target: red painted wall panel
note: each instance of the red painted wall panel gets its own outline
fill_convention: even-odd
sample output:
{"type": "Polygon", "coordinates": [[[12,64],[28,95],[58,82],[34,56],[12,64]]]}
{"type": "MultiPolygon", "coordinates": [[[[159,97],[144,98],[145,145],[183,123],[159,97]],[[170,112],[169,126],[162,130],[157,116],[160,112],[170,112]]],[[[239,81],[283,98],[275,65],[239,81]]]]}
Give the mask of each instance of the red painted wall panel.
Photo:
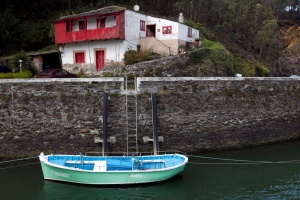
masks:
{"type": "Polygon", "coordinates": [[[55,32],[55,43],[58,44],[64,43],[64,38],[66,34],[66,22],[58,22],[54,24],[55,32]]]}
{"type": "Polygon", "coordinates": [[[117,19],[117,23],[119,28],[119,35],[120,39],[125,39],[125,11],[121,11],[123,12],[120,12],[116,19],[117,19]]]}
{"type": "Polygon", "coordinates": [[[71,32],[66,32],[66,23],[65,21],[61,21],[55,22],[54,26],[55,28],[55,44],[72,43],[86,41],[98,40],[119,39],[125,39],[125,11],[123,11],[116,16],[117,24],[117,26],[113,27],[102,28],[89,30],[83,30],[71,32]]]}

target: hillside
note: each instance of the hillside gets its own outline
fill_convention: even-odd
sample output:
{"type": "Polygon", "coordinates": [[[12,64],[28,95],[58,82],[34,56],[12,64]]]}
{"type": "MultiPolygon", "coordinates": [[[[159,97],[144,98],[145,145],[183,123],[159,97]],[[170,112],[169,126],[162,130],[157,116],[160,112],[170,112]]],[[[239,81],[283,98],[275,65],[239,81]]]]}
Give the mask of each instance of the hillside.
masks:
{"type": "Polygon", "coordinates": [[[117,5],[133,9],[134,4],[139,3],[141,13],[173,20],[177,20],[180,12],[184,14],[186,24],[195,26],[200,30],[203,49],[189,55],[184,63],[186,67],[181,74],[185,75],[210,76],[231,76],[235,73],[240,73],[246,76],[289,76],[293,74],[300,74],[299,63],[300,59],[299,52],[299,38],[300,30],[299,26],[300,16],[300,2],[287,0],[278,1],[270,0],[256,0],[218,1],[204,0],[200,1],[180,0],[142,0],[136,1],[114,0],[84,0],[72,1],[68,0],[56,1],[36,0],[30,1],[14,0],[16,1],[2,0],[0,4],[0,48],[0,57],[14,54],[24,51],[38,51],[54,44],[54,34],[53,21],[62,16],[83,12],[111,5],[117,5]],[[196,69],[200,73],[193,73],[196,69]]]}
{"type": "Polygon", "coordinates": [[[300,75],[300,38],[299,40],[300,34],[300,25],[298,22],[292,21],[282,21],[280,24],[280,44],[282,48],[280,52],[279,58],[278,63],[279,61],[279,69],[281,74],[288,76],[293,74],[296,75],[300,75]]]}

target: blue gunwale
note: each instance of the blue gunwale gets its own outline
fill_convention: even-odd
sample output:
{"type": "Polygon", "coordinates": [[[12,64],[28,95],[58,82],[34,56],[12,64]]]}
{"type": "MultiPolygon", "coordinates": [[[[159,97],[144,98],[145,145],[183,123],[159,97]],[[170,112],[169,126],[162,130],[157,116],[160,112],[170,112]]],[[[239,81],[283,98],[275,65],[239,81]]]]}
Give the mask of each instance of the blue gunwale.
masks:
{"type": "Polygon", "coordinates": [[[181,155],[177,154],[164,154],[166,155],[136,156],[93,156],[71,155],[51,155],[45,156],[48,164],[56,167],[79,171],[96,172],[92,170],[96,161],[106,161],[107,165],[105,172],[126,171],[140,171],[138,172],[145,171],[170,170],[176,167],[186,164],[187,158],[181,155]]]}

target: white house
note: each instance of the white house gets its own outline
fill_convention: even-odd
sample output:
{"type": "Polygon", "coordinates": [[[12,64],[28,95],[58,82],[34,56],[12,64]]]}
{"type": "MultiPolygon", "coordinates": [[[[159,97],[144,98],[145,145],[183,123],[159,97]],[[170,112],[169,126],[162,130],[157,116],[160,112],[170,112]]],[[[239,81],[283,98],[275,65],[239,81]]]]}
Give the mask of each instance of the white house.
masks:
{"type": "Polygon", "coordinates": [[[190,27],[181,23],[159,18],[149,16],[125,9],[126,8],[115,6],[110,6],[88,12],[62,17],[54,22],[55,30],[55,43],[60,45],[62,67],[73,72],[77,72],[80,70],[90,73],[95,73],[105,66],[110,65],[119,65],[123,63],[124,53],[129,50],[150,49],[157,53],[167,55],[174,54],[178,54],[181,49],[189,49],[194,48],[193,42],[199,39],[199,30],[190,27]]]}

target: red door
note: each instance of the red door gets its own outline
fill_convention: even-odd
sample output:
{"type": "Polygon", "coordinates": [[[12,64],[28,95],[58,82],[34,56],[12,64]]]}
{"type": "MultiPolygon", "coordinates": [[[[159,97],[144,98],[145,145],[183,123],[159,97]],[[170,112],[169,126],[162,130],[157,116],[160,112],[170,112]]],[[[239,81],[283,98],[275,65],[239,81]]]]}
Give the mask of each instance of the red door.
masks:
{"type": "Polygon", "coordinates": [[[156,37],[156,32],[155,34],[156,30],[156,25],[147,25],[146,34],[147,37],[156,37]]]}
{"type": "Polygon", "coordinates": [[[105,51],[103,50],[99,50],[101,51],[96,51],[96,70],[99,71],[103,68],[104,68],[104,62],[105,64],[104,55],[105,51]]]}

